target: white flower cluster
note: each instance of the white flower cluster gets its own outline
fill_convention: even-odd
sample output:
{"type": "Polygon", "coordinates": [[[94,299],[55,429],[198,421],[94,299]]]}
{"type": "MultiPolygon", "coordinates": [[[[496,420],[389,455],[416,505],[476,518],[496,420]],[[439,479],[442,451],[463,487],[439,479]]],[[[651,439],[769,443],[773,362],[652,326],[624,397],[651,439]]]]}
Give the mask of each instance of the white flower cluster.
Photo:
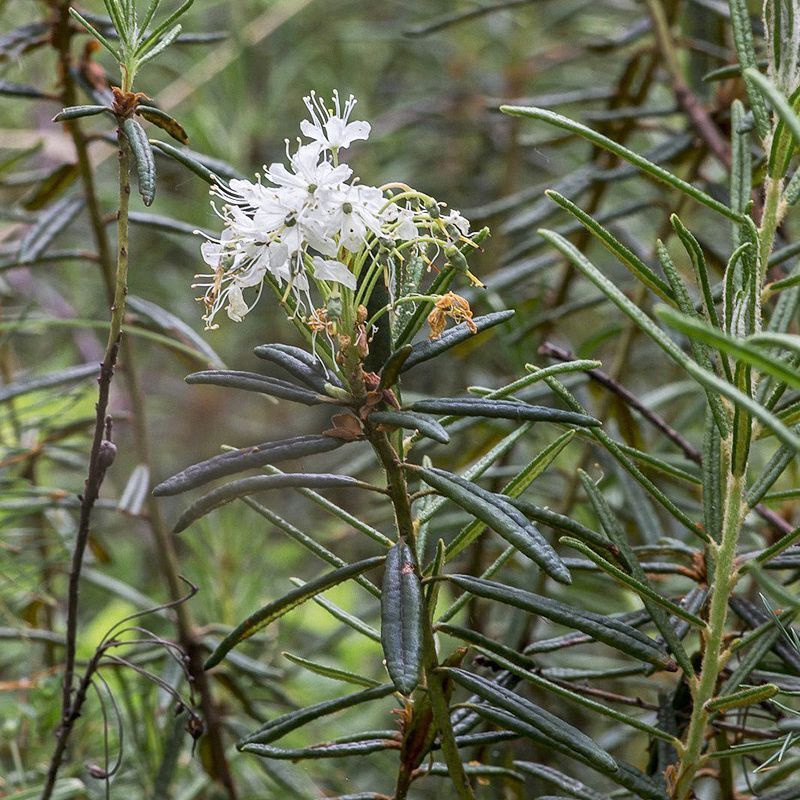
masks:
{"type": "Polygon", "coordinates": [[[339,160],[339,153],[354,141],[368,139],[371,125],[362,121],[349,121],[356,101],[351,95],[343,104],[335,91],[330,110],[314,92],[303,99],[311,117],[301,122],[301,132],[309,142],[298,139],[298,148],[292,154],[286,141],[288,165],[274,163],[254,182],[238,179],[212,187],[212,194],[224,201],[221,209],[214,208],[225,224],[220,238],[207,240],[201,248],[204,261],[213,271],[199,276],[194,286],[204,288],[205,320],[208,329],[215,328],[214,317],[224,307],[232,321],[240,321],[256,304],[266,277],[293,294],[299,309],[312,309],[309,277],[326,299],[334,287],[340,292],[356,290],[359,271],[365,267],[364,254],[381,246],[389,249],[416,242],[423,251],[430,244],[458,244],[469,235],[469,222],[455,210],[442,215],[436,202],[400,183],[381,188],[360,184],[349,166],[339,160]],[[244,298],[249,289],[251,300],[244,298]]]}

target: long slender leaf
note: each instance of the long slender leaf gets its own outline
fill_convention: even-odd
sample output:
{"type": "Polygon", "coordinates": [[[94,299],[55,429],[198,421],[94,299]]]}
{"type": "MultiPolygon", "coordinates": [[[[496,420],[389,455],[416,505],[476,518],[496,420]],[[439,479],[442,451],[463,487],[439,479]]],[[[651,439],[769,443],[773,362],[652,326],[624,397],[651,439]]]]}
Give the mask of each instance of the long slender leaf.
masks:
{"type": "Polygon", "coordinates": [[[212,511],[236,499],[264,491],[301,487],[306,488],[355,488],[376,489],[368,484],[351,477],[337,474],[284,473],[279,475],[262,475],[241,479],[217,488],[200,498],[181,514],[173,529],[173,533],[180,533],[196,521],[212,511]]]}
{"type": "Polygon", "coordinates": [[[437,398],[417,401],[411,405],[411,410],[424,413],[443,414],[451,414],[457,416],[473,416],[506,419],[518,421],[549,422],[587,427],[596,427],[602,425],[600,421],[589,416],[559,409],[505,400],[469,398],[437,398]]]}
{"type": "Polygon", "coordinates": [[[387,555],[381,595],[381,639],[388,672],[397,690],[407,696],[411,695],[419,681],[422,665],[423,616],[426,608],[423,600],[421,583],[411,550],[403,540],[390,549],[387,555]]]}
{"type": "Polygon", "coordinates": [[[552,621],[589,634],[594,638],[627,654],[674,672],[678,668],[667,654],[660,650],[654,641],[630,626],[620,622],[611,617],[597,614],[544,597],[499,583],[461,575],[450,575],[447,579],[461,588],[475,595],[516,607],[529,612],[543,616],[552,621]]]}
{"type": "Polygon", "coordinates": [[[586,761],[605,772],[616,771],[617,767],[616,761],[590,738],[577,729],[547,711],[508,689],[477,675],[458,668],[439,668],[457,683],[485,700],[514,715],[528,725],[537,729],[545,736],[561,745],[565,749],[579,753],[586,761]]]}
{"type": "Polygon", "coordinates": [[[522,553],[539,565],[546,573],[561,583],[571,583],[569,572],[550,544],[524,516],[500,496],[490,493],[473,483],[450,473],[441,470],[418,468],[418,472],[423,480],[443,495],[449,498],[493,529],[522,553]]]}
{"type": "Polygon", "coordinates": [[[549,110],[540,108],[505,105],[499,108],[504,114],[543,121],[554,126],[578,135],[595,145],[627,161],[658,180],[676,188],[685,194],[728,218],[737,222],[741,220],[741,216],[699,189],[609,138],[575,121],[549,110]]]}
{"type": "Polygon", "coordinates": [[[767,427],[784,443],[800,451],[800,438],[779,421],[775,416],[751,398],[724,380],[702,368],[684,354],[676,344],[646,315],[572,245],[561,237],[548,231],[543,231],[542,235],[567,257],[571,262],[599,288],[676,362],[681,366],[707,390],[716,392],[726,397],[737,406],[745,410],[767,427]]]}
{"type": "MultiPolygon", "coordinates": [[[[220,644],[205,662],[204,669],[210,669],[220,663],[230,650],[289,611],[301,604],[315,595],[365,572],[384,562],[385,556],[377,556],[353,563],[330,572],[289,592],[279,599],[268,604],[252,614],[233,630],[220,644]]],[[[262,741],[264,740],[248,738],[248,741],[262,741]]]]}
{"type": "MultiPolygon", "coordinates": [[[[312,721],[354,706],[386,697],[394,692],[396,688],[391,684],[383,684],[363,691],[320,703],[295,711],[290,712],[271,721],[243,739],[238,746],[244,750],[246,745],[259,744],[268,744],[290,732],[312,721]]],[[[264,752],[250,747],[249,752],[264,752]]]]}
{"type": "Polygon", "coordinates": [[[198,487],[218,478],[281,461],[329,451],[335,449],[343,444],[343,440],[319,435],[308,435],[270,442],[226,452],[190,466],[156,486],[152,493],[158,496],[174,495],[190,489],[198,487]]]}

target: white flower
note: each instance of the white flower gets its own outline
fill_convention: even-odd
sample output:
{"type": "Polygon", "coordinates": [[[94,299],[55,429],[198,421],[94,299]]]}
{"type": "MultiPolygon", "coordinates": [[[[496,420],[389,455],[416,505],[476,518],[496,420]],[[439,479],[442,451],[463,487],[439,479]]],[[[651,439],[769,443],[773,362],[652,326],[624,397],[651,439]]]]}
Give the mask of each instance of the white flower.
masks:
{"type": "Polygon", "coordinates": [[[328,149],[337,151],[341,148],[347,148],[354,140],[367,140],[371,129],[369,123],[361,121],[349,122],[349,118],[357,101],[351,94],[342,109],[338,92],[334,89],[333,98],[334,110],[328,110],[322,100],[313,91],[303,99],[312,119],[301,121],[301,130],[304,135],[328,149]]]}
{"type": "Polygon", "coordinates": [[[402,207],[392,204],[387,210],[385,216],[388,222],[395,223],[388,234],[392,239],[399,241],[411,241],[415,239],[420,235],[415,220],[415,214],[414,210],[406,207],[402,207]]]}
{"type": "Polygon", "coordinates": [[[300,146],[294,155],[289,156],[291,172],[281,163],[274,163],[265,171],[265,177],[277,186],[288,189],[294,189],[313,194],[317,191],[340,184],[348,179],[353,172],[345,163],[335,167],[326,160],[320,160],[321,148],[318,144],[309,144],[300,146]]]}
{"type": "Polygon", "coordinates": [[[380,238],[384,221],[381,211],[387,200],[378,188],[358,185],[344,185],[324,195],[321,199],[321,208],[327,213],[322,219],[329,235],[338,237],[339,244],[354,254],[362,248],[369,233],[380,238]]]}
{"type": "Polygon", "coordinates": [[[356,289],[356,278],[346,265],[336,260],[328,260],[318,257],[314,257],[312,263],[314,270],[314,278],[320,280],[333,281],[341,284],[352,290],[356,289]]]}
{"type": "Polygon", "coordinates": [[[464,237],[468,236],[470,228],[470,223],[458,210],[451,210],[447,215],[443,215],[441,218],[444,223],[451,225],[464,237]]]}
{"type": "Polygon", "coordinates": [[[241,322],[250,309],[244,300],[241,289],[236,285],[232,285],[227,292],[227,296],[228,304],[226,309],[228,317],[235,322],[241,322]]]}

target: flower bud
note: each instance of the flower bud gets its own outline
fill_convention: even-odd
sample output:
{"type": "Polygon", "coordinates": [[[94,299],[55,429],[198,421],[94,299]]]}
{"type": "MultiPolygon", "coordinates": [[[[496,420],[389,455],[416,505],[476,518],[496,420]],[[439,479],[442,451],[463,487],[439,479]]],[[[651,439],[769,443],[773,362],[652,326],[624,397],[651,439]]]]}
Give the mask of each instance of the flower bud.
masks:
{"type": "Polygon", "coordinates": [[[448,260],[448,266],[465,273],[468,269],[468,264],[466,259],[459,249],[452,246],[445,249],[445,254],[448,260]]]}
{"type": "Polygon", "coordinates": [[[337,321],[341,319],[343,311],[343,304],[341,296],[337,294],[332,294],[328,299],[326,306],[327,318],[331,321],[337,321]]]}

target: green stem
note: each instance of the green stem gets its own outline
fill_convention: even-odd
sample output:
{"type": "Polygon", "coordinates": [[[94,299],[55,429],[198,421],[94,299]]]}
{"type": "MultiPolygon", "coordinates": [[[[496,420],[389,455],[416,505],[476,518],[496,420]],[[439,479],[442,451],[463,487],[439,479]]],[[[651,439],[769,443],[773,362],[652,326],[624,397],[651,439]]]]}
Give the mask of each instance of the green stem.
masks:
{"type": "Polygon", "coordinates": [[[744,477],[728,473],[726,482],[725,503],[721,542],[718,547],[715,543],[708,544],[715,556],[714,578],[711,594],[708,628],[709,632],[705,642],[701,672],[696,685],[693,689],[693,709],[685,740],[681,763],[672,796],[674,800],[687,800],[691,793],[694,778],[706,759],[701,753],[706,738],[709,713],[704,706],[714,695],[720,673],[731,653],[722,647],[727,615],[728,601],[739,577],[734,568],[734,558],[745,511],[744,494],[744,477]]]}
{"type": "MultiPolygon", "coordinates": [[[[426,608],[423,617],[423,666],[434,722],[439,732],[442,751],[455,791],[455,796],[461,800],[474,800],[474,795],[460,757],[451,723],[449,706],[441,675],[437,672],[439,664],[430,616],[426,608]]],[[[386,473],[389,494],[395,511],[398,536],[405,539],[412,552],[416,554],[415,530],[408,489],[402,463],[386,434],[367,427],[367,435],[386,473]]]]}

